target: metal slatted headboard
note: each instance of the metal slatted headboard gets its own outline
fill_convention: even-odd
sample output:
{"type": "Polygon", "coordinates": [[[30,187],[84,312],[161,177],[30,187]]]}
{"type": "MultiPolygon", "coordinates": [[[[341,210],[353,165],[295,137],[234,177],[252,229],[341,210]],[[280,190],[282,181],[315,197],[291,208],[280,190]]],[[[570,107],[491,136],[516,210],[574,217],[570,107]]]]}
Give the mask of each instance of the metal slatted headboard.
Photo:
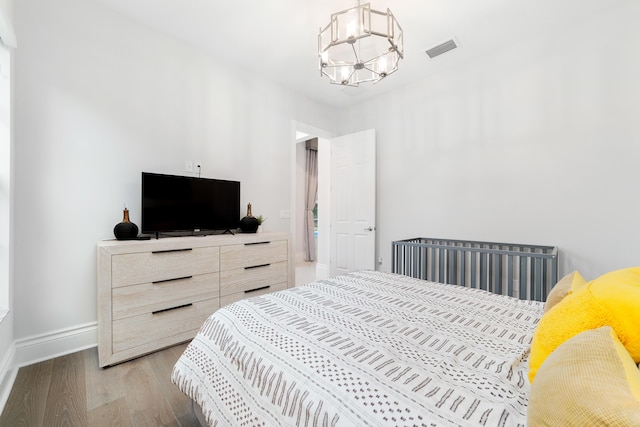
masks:
{"type": "Polygon", "coordinates": [[[511,296],[526,300],[544,301],[549,291],[557,282],[558,270],[558,247],[520,244],[429,238],[413,238],[392,242],[392,272],[422,279],[486,290],[494,293],[511,296]]]}

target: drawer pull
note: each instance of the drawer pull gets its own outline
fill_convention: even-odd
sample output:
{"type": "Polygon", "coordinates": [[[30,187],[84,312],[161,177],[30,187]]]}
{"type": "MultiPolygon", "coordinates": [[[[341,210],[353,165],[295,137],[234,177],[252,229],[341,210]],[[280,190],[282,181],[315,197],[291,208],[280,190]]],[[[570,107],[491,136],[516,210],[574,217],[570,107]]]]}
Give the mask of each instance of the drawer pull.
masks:
{"type": "Polygon", "coordinates": [[[270,288],[270,285],[266,286],[265,286],[249,290],[245,290],[244,293],[246,294],[257,291],[270,288]]]}
{"type": "Polygon", "coordinates": [[[153,281],[152,284],[158,284],[168,282],[183,280],[191,279],[194,276],[187,276],[183,277],[176,278],[161,280],[157,281],[153,281]]]}
{"type": "Polygon", "coordinates": [[[163,309],[155,311],[152,312],[153,315],[173,310],[175,310],[191,306],[193,305],[192,303],[188,303],[188,304],[181,305],[174,307],[163,309]]]}
{"type": "Polygon", "coordinates": [[[186,248],[184,249],[176,249],[166,250],[152,251],[152,254],[158,254],[176,252],[180,252],[191,251],[194,249],[190,248],[186,248]]]}
{"type": "Polygon", "coordinates": [[[245,267],[244,269],[246,270],[258,268],[267,267],[271,265],[272,264],[266,263],[268,264],[264,264],[258,265],[245,267]]]}
{"type": "Polygon", "coordinates": [[[264,241],[262,242],[256,242],[246,243],[243,245],[247,246],[256,245],[269,244],[272,242],[268,241],[264,241]]]}

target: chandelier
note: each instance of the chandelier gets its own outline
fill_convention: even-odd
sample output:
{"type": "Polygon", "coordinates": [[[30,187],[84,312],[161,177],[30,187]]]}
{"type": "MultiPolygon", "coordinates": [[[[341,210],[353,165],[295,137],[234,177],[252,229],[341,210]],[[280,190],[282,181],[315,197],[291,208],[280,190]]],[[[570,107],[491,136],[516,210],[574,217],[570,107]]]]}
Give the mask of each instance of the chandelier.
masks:
{"type": "Polygon", "coordinates": [[[359,0],[357,6],[331,15],[330,23],[325,27],[320,29],[318,40],[318,51],[321,75],[327,76],[332,84],[356,86],[363,82],[376,82],[397,70],[399,61],[403,56],[403,40],[402,29],[389,9],[385,12],[378,11],[371,9],[370,3],[361,4],[359,0]]]}

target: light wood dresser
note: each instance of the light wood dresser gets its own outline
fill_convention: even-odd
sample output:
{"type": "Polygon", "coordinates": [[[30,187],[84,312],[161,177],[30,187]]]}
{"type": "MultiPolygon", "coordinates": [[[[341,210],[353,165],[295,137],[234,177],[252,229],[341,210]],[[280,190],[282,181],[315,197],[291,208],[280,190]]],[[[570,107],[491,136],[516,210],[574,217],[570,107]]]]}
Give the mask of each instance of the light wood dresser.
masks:
{"type": "Polygon", "coordinates": [[[166,238],[142,241],[125,241],[109,240],[98,243],[97,281],[98,307],[98,342],[99,366],[104,367],[128,360],[193,338],[206,318],[221,307],[244,298],[294,287],[294,268],[291,235],[284,233],[246,234],[166,238]]]}

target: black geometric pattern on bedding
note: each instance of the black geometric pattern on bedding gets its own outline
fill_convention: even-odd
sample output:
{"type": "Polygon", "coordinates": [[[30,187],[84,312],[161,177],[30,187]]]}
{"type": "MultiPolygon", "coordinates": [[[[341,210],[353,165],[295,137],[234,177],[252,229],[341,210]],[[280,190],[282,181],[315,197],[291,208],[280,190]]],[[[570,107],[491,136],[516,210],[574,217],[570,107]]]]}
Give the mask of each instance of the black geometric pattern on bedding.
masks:
{"type": "Polygon", "coordinates": [[[172,377],[174,383],[201,406],[210,425],[250,426],[259,425],[331,426],[390,425],[424,426],[443,425],[525,426],[529,384],[526,379],[528,351],[533,331],[542,313],[542,304],[488,293],[484,291],[430,282],[379,272],[362,271],[271,294],[248,299],[221,309],[209,318],[176,365],[172,377]]]}

